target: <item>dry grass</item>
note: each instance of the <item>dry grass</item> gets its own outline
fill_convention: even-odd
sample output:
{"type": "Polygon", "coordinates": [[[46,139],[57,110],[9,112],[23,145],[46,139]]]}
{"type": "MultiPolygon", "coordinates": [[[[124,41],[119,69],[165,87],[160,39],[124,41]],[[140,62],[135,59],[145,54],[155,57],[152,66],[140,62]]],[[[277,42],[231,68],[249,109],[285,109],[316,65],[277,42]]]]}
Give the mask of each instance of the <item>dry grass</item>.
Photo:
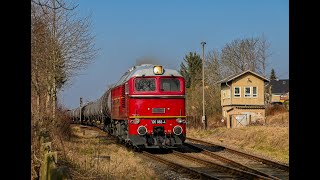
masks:
{"type": "Polygon", "coordinates": [[[270,116],[266,118],[266,122],[268,126],[281,127],[288,127],[289,125],[289,112],[285,112],[283,113],[278,113],[272,116],[270,116]]]}
{"type": "Polygon", "coordinates": [[[212,117],[209,117],[208,120],[208,128],[226,127],[224,126],[226,126],[226,119],[222,118],[224,117],[223,116],[219,114],[220,115],[216,115],[212,117]],[[225,120],[222,122],[221,120],[223,119],[225,120]]]}
{"type": "Polygon", "coordinates": [[[117,146],[114,142],[101,137],[96,137],[100,134],[86,129],[85,135],[79,127],[73,127],[72,129],[73,135],[69,141],[63,141],[64,148],[63,149],[60,143],[60,153],[64,149],[65,157],[62,152],[63,163],[69,167],[73,179],[143,179],[157,179],[154,171],[146,166],[144,162],[140,158],[135,156],[134,153],[127,150],[123,147],[117,146]],[[98,160],[98,157],[105,157],[98,160]]]}
{"type": "Polygon", "coordinates": [[[284,105],[276,104],[274,105],[268,105],[266,108],[266,116],[271,116],[282,113],[288,112],[288,110],[284,105]]]}
{"type": "Polygon", "coordinates": [[[215,129],[212,128],[206,131],[198,129],[189,128],[187,131],[187,136],[195,138],[204,140],[210,142],[220,143],[251,152],[274,159],[274,160],[279,161],[284,163],[288,163],[289,159],[289,129],[288,127],[289,117],[288,113],[283,113],[270,117],[268,117],[270,125],[266,126],[249,126],[241,128],[228,129],[224,127],[215,128],[215,129]]]}

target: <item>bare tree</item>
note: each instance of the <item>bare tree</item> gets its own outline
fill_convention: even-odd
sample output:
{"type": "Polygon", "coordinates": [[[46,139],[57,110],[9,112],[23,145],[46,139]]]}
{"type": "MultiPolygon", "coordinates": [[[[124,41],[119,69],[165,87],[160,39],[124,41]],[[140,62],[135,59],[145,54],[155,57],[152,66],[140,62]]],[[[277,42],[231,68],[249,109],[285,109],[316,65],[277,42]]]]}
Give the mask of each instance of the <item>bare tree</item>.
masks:
{"type": "MultiPolygon", "coordinates": [[[[31,110],[33,110],[33,114],[37,120],[42,120],[42,114],[40,113],[44,111],[39,108],[44,107],[42,103],[43,96],[46,92],[48,83],[47,80],[47,71],[51,68],[47,65],[50,57],[50,50],[47,45],[50,44],[50,36],[51,34],[49,28],[48,30],[47,22],[46,18],[45,18],[39,14],[39,7],[35,6],[32,6],[31,23],[31,68],[32,68],[31,75],[31,84],[32,92],[34,95],[36,103],[31,110]]],[[[30,101],[33,102],[35,101],[30,101]]]]}
{"type": "Polygon", "coordinates": [[[42,133],[42,129],[50,129],[54,128],[55,124],[57,100],[57,91],[63,88],[70,78],[75,75],[89,64],[96,57],[98,49],[96,49],[94,44],[95,40],[94,36],[90,32],[90,17],[80,18],[75,10],[76,6],[71,3],[67,3],[63,0],[32,0],[31,7],[31,96],[32,126],[32,178],[37,178],[37,169],[40,163],[37,159],[39,159],[39,148],[38,135],[42,133]]]}
{"type": "Polygon", "coordinates": [[[205,73],[205,79],[208,85],[212,85],[213,87],[220,79],[221,81],[222,73],[221,57],[221,53],[217,50],[213,50],[210,52],[208,52],[207,56],[206,54],[205,68],[207,73],[205,73]]]}
{"type": "Polygon", "coordinates": [[[265,77],[266,75],[266,69],[269,64],[268,63],[267,59],[271,56],[271,52],[269,51],[270,45],[270,43],[269,43],[264,35],[262,35],[259,39],[259,43],[257,52],[258,60],[259,67],[261,68],[261,72],[265,77]]]}
{"type": "Polygon", "coordinates": [[[94,43],[95,38],[90,32],[90,18],[88,17],[80,18],[75,10],[71,10],[65,7],[77,7],[71,3],[67,4],[64,0],[52,0],[43,2],[37,1],[36,4],[41,6],[42,10],[36,13],[45,18],[47,23],[47,27],[50,33],[49,42],[45,47],[50,50],[50,55],[47,60],[47,67],[52,67],[47,69],[47,95],[46,106],[49,110],[49,103],[51,107],[52,117],[55,118],[56,105],[57,99],[57,91],[62,88],[67,81],[80,70],[87,66],[96,57],[98,49],[95,49],[94,43]]]}
{"type": "Polygon", "coordinates": [[[220,114],[221,109],[220,104],[220,87],[217,83],[220,79],[221,81],[222,74],[221,76],[222,71],[221,60],[221,53],[217,50],[212,50],[206,55],[205,68],[205,91],[206,107],[205,105],[207,116],[211,117],[220,114]]]}
{"type": "Polygon", "coordinates": [[[259,37],[255,38],[238,39],[226,44],[222,50],[221,61],[224,67],[224,71],[229,75],[241,72],[249,69],[258,73],[265,75],[265,71],[267,64],[267,59],[269,55],[268,50],[269,46],[268,43],[264,37],[259,37]]]}
{"type": "Polygon", "coordinates": [[[31,0],[32,3],[39,6],[43,8],[58,9],[62,8],[68,10],[73,10],[79,5],[68,7],[68,5],[63,1],[57,0],[53,0],[56,1],[53,3],[58,4],[53,6],[51,5],[53,4],[49,3],[53,1],[45,0],[31,0]]]}

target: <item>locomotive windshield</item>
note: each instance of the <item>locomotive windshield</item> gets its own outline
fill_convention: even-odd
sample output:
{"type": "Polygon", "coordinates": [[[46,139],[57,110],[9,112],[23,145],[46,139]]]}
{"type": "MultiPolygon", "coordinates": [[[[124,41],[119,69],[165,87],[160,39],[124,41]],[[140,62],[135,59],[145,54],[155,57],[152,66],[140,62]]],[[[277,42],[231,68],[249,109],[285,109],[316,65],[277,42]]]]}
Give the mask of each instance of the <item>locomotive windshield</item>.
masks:
{"type": "Polygon", "coordinates": [[[153,78],[137,78],[135,81],[135,90],[138,91],[155,91],[156,89],[156,80],[153,78]]]}
{"type": "Polygon", "coordinates": [[[180,91],[180,83],[179,79],[173,78],[163,78],[161,79],[160,80],[160,90],[163,91],[168,91],[173,92],[171,91],[177,92],[175,91],[180,91]]]}

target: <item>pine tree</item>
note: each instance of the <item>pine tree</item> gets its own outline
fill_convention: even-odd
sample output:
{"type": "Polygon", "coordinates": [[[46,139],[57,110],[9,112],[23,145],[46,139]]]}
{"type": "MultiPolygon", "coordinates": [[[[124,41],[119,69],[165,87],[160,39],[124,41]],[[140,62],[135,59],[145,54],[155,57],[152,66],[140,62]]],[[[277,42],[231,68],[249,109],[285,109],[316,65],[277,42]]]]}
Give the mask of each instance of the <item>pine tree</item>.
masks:
{"type": "Polygon", "coordinates": [[[276,80],[277,78],[276,73],[275,75],[275,71],[272,67],[270,78],[270,80],[276,80]]]}
{"type": "Polygon", "coordinates": [[[192,85],[196,85],[199,81],[200,82],[199,78],[196,78],[201,74],[202,68],[202,61],[200,57],[200,55],[195,52],[194,53],[190,52],[184,57],[185,65],[183,61],[180,65],[180,71],[181,75],[185,78],[186,83],[186,87],[188,88],[192,85]]]}

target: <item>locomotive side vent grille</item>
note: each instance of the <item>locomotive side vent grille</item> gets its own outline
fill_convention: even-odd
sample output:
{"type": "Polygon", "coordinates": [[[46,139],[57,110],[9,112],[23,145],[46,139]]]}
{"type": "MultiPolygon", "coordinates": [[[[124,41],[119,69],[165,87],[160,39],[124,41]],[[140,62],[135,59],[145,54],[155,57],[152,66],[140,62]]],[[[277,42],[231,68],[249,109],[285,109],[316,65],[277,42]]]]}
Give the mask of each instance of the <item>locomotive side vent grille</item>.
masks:
{"type": "Polygon", "coordinates": [[[165,108],[152,108],[152,113],[165,113],[165,108]]]}
{"type": "Polygon", "coordinates": [[[123,85],[121,90],[122,90],[121,102],[122,108],[125,108],[125,86],[123,85]]]}

